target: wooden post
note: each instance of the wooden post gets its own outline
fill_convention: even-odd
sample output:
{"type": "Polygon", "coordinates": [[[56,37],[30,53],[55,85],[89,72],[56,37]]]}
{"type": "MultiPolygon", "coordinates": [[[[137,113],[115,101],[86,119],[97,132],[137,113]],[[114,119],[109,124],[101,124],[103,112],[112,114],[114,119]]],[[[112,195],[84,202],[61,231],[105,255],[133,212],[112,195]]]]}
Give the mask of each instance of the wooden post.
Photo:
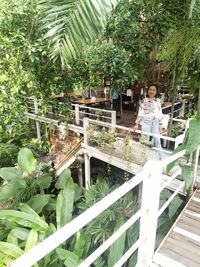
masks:
{"type": "Polygon", "coordinates": [[[85,153],[84,157],[85,159],[85,188],[88,189],[90,185],[90,178],[91,174],[90,169],[90,159],[89,155],[85,153]]]}
{"type": "Polygon", "coordinates": [[[84,138],[84,144],[87,145],[88,143],[88,138],[87,129],[89,125],[89,123],[88,118],[83,118],[83,128],[84,132],[83,130],[84,138]]]}
{"type": "Polygon", "coordinates": [[[75,104],[75,121],[77,125],[80,125],[80,121],[79,112],[79,105],[77,104],[75,104]]]}
{"type": "Polygon", "coordinates": [[[185,113],[185,104],[186,100],[184,100],[186,99],[182,100],[182,104],[181,109],[179,113],[179,117],[184,117],[185,113]]]}
{"type": "Polygon", "coordinates": [[[115,126],[116,124],[116,111],[112,111],[111,116],[111,122],[112,126],[115,126]]]}
{"type": "MultiPolygon", "coordinates": [[[[86,154],[84,155],[85,163],[85,188],[87,189],[90,185],[90,158],[88,154],[86,154]]],[[[84,136],[84,144],[86,145],[88,144],[88,140],[87,129],[89,125],[89,123],[88,118],[84,118],[83,120],[84,136]]]]}
{"type": "MultiPolygon", "coordinates": [[[[40,125],[39,121],[36,120],[36,126],[37,138],[40,143],[41,141],[41,136],[40,129],[40,125]]],[[[38,105],[36,97],[33,97],[34,105],[34,109],[35,115],[38,115],[39,113],[38,105]]]]}
{"type": "Polygon", "coordinates": [[[146,170],[151,170],[150,174],[143,180],[143,185],[142,196],[141,209],[142,211],[140,223],[140,235],[139,239],[143,241],[141,245],[138,250],[138,258],[137,267],[151,266],[150,265],[154,251],[156,236],[157,224],[157,220],[159,207],[160,189],[161,181],[162,165],[157,161],[148,161],[145,166],[146,170]]]}

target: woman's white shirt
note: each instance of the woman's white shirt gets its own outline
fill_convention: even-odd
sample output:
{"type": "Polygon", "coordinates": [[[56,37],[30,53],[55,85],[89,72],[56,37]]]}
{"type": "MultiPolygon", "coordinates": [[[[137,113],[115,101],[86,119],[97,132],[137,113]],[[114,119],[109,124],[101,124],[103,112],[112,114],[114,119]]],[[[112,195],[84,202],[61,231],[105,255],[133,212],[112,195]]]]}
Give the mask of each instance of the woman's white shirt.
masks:
{"type": "Polygon", "coordinates": [[[137,121],[135,122],[140,124],[141,119],[142,120],[151,120],[155,119],[161,121],[162,119],[162,114],[161,103],[159,98],[153,99],[155,100],[150,100],[150,99],[146,97],[140,102],[138,115],[136,120],[137,121]]]}

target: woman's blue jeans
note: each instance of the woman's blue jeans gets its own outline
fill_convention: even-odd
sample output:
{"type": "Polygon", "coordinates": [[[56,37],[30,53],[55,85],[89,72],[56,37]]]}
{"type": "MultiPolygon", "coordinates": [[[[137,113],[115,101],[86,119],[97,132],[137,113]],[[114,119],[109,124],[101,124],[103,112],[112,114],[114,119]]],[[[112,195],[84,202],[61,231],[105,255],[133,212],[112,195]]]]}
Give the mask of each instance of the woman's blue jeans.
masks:
{"type": "MultiPolygon", "coordinates": [[[[155,119],[151,120],[147,120],[143,119],[140,123],[142,131],[147,132],[154,134],[160,134],[159,131],[159,121],[155,119]]],[[[162,149],[161,142],[159,137],[154,137],[153,135],[153,138],[154,144],[156,148],[161,149],[158,152],[159,159],[162,160],[163,158],[163,154],[162,149]]],[[[145,136],[147,139],[148,141],[150,137],[145,136]]]]}

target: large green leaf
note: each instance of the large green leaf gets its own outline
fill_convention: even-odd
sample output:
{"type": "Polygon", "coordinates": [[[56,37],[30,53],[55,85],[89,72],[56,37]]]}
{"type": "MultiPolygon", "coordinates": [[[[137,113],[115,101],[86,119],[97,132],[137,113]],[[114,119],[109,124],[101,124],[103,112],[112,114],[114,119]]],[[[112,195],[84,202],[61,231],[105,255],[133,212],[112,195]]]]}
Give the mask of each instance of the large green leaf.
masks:
{"type": "Polygon", "coordinates": [[[188,139],[186,143],[186,151],[187,153],[191,153],[195,151],[196,150],[198,145],[200,145],[200,120],[190,120],[189,125],[189,132],[188,139]]]}
{"type": "Polygon", "coordinates": [[[68,253],[66,260],[64,261],[64,265],[68,267],[70,266],[71,267],[77,267],[79,263],[79,258],[75,253],[68,251],[67,250],[67,255],[68,253]]]}
{"type": "Polygon", "coordinates": [[[47,205],[49,201],[51,196],[49,195],[36,195],[32,197],[27,203],[37,214],[40,214],[45,206],[47,205]]]}
{"type": "Polygon", "coordinates": [[[3,201],[12,200],[19,191],[21,189],[25,187],[25,186],[20,182],[24,180],[18,180],[15,182],[11,182],[2,186],[0,189],[0,201],[3,201]]]}
{"type": "Polygon", "coordinates": [[[38,243],[38,233],[37,231],[32,229],[29,234],[26,244],[25,248],[25,252],[26,252],[33,247],[38,243]]]}
{"type": "Polygon", "coordinates": [[[27,229],[22,227],[17,227],[13,229],[12,229],[9,234],[14,236],[18,239],[23,240],[27,240],[30,230],[27,229]]]}
{"type": "Polygon", "coordinates": [[[183,167],[182,165],[182,175],[185,182],[184,189],[183,191],[186,192],[189,188],[192,183],[194,175],[193,173],[193,169],[192,166],[188,165],[184,165],[183,167]]]}
{"type": "Polygon", "coordinates": [[[83,256],[84,252],[87,239],[87,236],[83,233],[77,232],[76,235],[76,241],[73,252],[78,256],[79,256],[79,259],[83,258],[83,256]]]}
{"type": "Polygon", "coordinates": [[[183,202],[183,200],[178,196],[176,196],[170,204],[169,207],[169,218],[173,218],[173,217],[177,211],[179,207],[180,207],[183,202]]]}
{"type": "Polygon", "coordinates": [[[72,219],[73,208],[74,202],[75,192],[75,188],[74,183],[72,178],[71,178],[67,180],[67,183],[65,187],[59,194],[57,198],[56,209],[57,228],[59,228],[63,226],[67,223],[72,219]]]}
{"type": "Polygon", "coordinates": [[[68,177],[69,178],[71,178],[71,171],[68,167],[68,169],[64,169],[59,176],[59,177],[55,185],[56,188],[59,189],[64,189],[65,186],[67,182],[68,177]]]}
{"type": "MultiPolygon", "coordinates": [[[[108,259],[108,263],[107,266],[110,267],[114,266],[115,263],[122,257],[124,253],[125,243],[126,236],[126,232],[120,236],[113,244],[110,248],[108,259]]],[[[114,230],[116,231],[119,227],[123,225],[125,221],[124,218],[120,217],[117,221],[117,222],[116,226],[114,230]]]]}
{"type": "Polygon", "coordinates": [[[59,259],[64,260],[65,260],[64,264],[66,265],[64,266],[77,267],[79,262],[79,258],[75,253],[68,250],[63,249],[61,248],[57,248],[56,250],[57,256],[58,254],[59,259]]]}
{"type": "Polygon", "coordinates": [[[5,168],[1,168],[0,171],[0,177],[4,179],[5,181],[9,181],[17,179],[20,179],[22,177],[23,171],[22,173],[21,169],[18,169],[14,167],[3,167],[5,168]]]}
{"type": "Polygon", "coordinates": [[[20,256],[25,252],[22,250],[17,246],[16,245],[5,242],[0,242],[0,249],[1,253],[5,253],[3,254],[8,255],[14,258],[16,258],[20,256]]]}
{"type": "Polygon", "coordinates": [[[48,38],[52,49],[52,53],[51,54],[53,58],[61,57],[62,64],[66,65],[81,54],[84,48],[94,40],[106,24],[107,19],[112,10],[117,4],[118,0],[79,0],[81,1],[73,0],[69,1],[61,0],[59,2],[56,0],[41,0],[40,5],[43,9],[44,13],[43,22],[44,27],[48,31],[45,37],[48,38]]]}
{"type": "Polygon", "coordinates": [[[27,213],[14,210],[5,210],[1,209],[0,212],[0,219],[5,219],[11,222],[14,222],[25,227],[29,227],[38,231],[45,232],[49,230],[48,225],[47,223],[37,216],[32,215],[27,213]]]}
{"type": "Polygon", "coordinates": [[[30,174],[31,173],[36,169],[37,165],[37,161],[34,157],[33,154],[30,149],[25,148],[21,148],[23,149],[20,149],[18,156],[18,163],[21,169],[26,172],[30,174]]]}
{"type": "Polygon", "coordinates": [[[35,183],[38,184],[41,189],[45,189],[49,188],[49,187],[51,184],[52,180],[52,176],[49,174],[44,174],[36,178],[35,183]]]}

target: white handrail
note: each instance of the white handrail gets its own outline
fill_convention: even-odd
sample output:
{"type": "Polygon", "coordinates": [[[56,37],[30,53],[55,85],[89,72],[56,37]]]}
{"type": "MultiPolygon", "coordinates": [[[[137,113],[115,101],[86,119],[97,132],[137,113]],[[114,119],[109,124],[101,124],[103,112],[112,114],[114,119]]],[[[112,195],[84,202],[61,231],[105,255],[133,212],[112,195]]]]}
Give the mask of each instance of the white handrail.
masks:
{"type": "Polygon", "coordinates": [[[126,182],[101,200],[88,209],[63,227],[58,230],[50,236],[34,247],[17,259],[11,263],[9,267],[30,267],[41,259],[73,235],[101,213],[119,199],[136,186],[142,181],[147,171],[142,171],[137,175],[127,182],[126,182]]]}

